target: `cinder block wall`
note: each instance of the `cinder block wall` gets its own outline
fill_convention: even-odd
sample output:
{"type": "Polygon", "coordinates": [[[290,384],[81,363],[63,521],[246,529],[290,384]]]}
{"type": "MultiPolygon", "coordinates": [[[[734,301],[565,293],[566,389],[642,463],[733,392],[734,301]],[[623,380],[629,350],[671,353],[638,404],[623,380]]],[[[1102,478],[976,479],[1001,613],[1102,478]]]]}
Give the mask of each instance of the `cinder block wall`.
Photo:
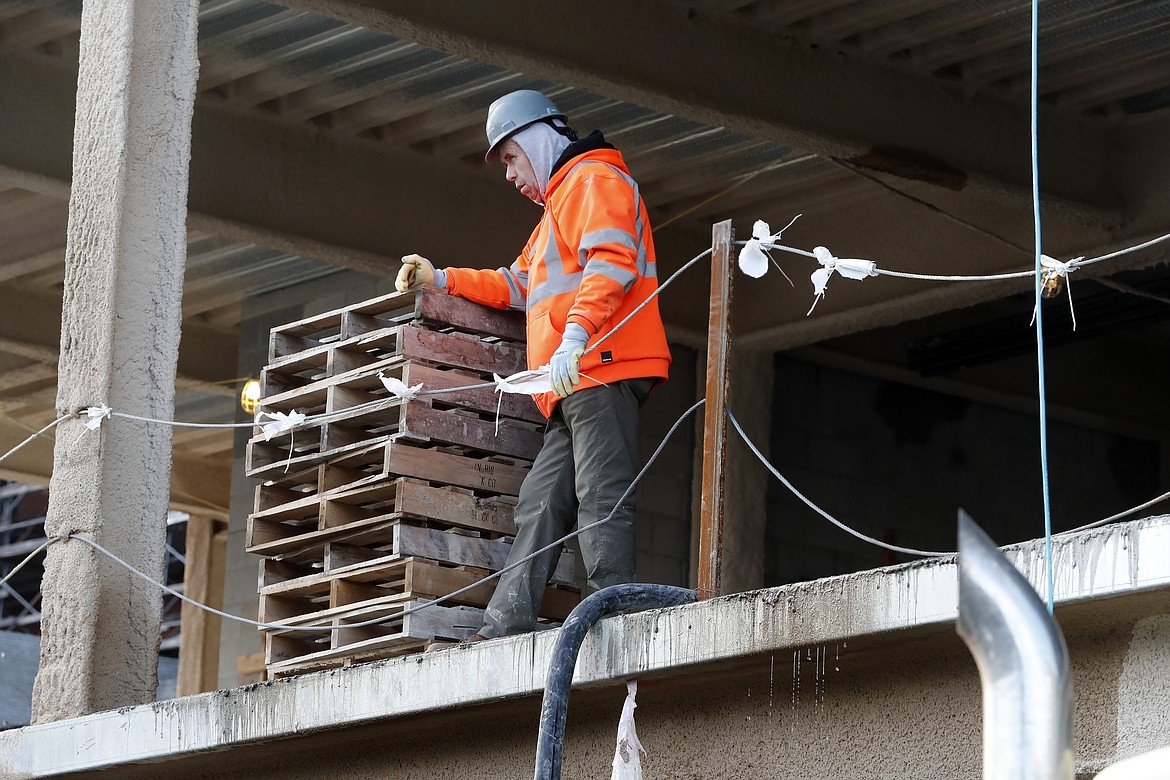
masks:
{"type": "MultiPolygon", "coordinates": [[[[694,416],[681,425],[639,485],[637,493],[637,577],[639,581],[687,587],[690,573],[689,553],[691,526],[692,469],[695,428],[694,416]]],[[[653,392],[641,412],[639,428],[639,453],[641,462],[646,462],[674,423],[694,402],[696,355],[695,350],[671,344],[672,355],[671,378],[653,392]]]]}
{"type": "MultiPolygon", "coordinates": [[[[840,520],[869,535],[912,548],[942,551],[955,550],[956,513],[961,506],[1001,545],[1043,536],[1037,417],[895,383],[863,377],[777,354],[771,448],[772,461],[805,495],[840,520]]],[[[1067,530],[1139,504],[1159,494],[1160,444],[1049,420],[1048,450],[1054,531],[1067,530]]],[[[855,540],[812,512],[774,480],[769,486],[766,566],[768,586],[807,580],[909,560],[855,540]]]]}

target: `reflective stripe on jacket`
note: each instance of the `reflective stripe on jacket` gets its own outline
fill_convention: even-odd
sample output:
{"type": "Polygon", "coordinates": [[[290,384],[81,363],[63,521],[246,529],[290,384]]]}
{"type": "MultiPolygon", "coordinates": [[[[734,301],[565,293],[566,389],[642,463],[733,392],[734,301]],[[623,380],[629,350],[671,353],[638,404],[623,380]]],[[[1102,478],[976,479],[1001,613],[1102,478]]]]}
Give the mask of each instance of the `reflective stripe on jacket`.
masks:
{"type": "MultiPolygon", "coordinates": [[[[447,292],[498,308],[524,308],[527,314],[528,364],[531,370],[547,364],[560,343],[567,322],[578,322],[590,336],[590,346],[608,333],[657,289],[655,253],[643,201],[619,151],[612,149],[593,149],[573,159],[550,177],[543,217],[512,266],[495,270],[447,268],[447,292]]],[[[667,378],[670,356],[656,298],[611,337],[581,359],[581,388],[632,378],[667,378]]],[[[549,417],[559,399],[554,393],[535,395],[536,404],[549,417]]]]}

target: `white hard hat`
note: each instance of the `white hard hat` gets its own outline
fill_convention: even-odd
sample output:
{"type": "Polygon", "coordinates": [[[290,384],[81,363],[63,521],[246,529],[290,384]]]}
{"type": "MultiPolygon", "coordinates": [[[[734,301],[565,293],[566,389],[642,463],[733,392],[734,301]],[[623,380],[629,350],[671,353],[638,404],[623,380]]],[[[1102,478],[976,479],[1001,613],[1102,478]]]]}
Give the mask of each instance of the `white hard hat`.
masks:
{"type": "Polygon", "coordinates": [[[518,90],[496,99],[489,107],[486,122],[486,134],[489,147],[484,160],[490,162],[495,159],[497,146],[523,128],[538,121],[556,119],[565,120],[566,116],[546,95],[534,90],[518,90]]]}

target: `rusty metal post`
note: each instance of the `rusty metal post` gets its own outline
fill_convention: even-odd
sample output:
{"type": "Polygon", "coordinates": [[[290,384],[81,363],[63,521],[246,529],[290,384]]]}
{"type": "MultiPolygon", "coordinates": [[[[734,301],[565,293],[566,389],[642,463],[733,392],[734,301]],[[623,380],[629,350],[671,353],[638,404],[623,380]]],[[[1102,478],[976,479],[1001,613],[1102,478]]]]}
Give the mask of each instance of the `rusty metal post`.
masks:
{"type": "Polygon", "coordinates": [[[725,477],[727,421],[725,406],[729,386],[734,235],[730,219],[713,226],[708,342],[706,357],[706,398],[703,443],[702,484],[697,592],[700,600],[720,595],[722,548],[725,506],[725,477]]]}

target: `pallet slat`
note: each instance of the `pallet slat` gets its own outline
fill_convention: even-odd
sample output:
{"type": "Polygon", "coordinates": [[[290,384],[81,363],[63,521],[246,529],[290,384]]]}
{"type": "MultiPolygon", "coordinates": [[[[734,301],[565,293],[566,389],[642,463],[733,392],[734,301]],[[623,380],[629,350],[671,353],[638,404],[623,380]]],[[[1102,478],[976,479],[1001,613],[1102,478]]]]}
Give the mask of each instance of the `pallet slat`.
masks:
{"type": "MultiPolygon", "coordinates": [[[[348,630],[344,629],[305,636],[286,634],[271,635],[267,638],[266,663],[271,677],[393,656],[420,650],[431,640],[438,638],[459,640],[475,632],[482,623],[482,610],[468,607],[433,606],[381,626],[372,626],[348,630]]],[[[340,626],[380,617],[390,617],[422,602],[414,599],[388,605],[375,605],[353,610],[334,624],[340,626]]]]}
{"type": "Polygon", "coordinates": [[[442,327],[455,327],[466,331],[494,336],[510,341],[522,343],[526,341],[526,324],[524,315],[518,311],[500,310],[478,305],[468,305],[465,299],[425,288],[416,300],[415,316],[419,320],[442,327]]]}
{"type": "Polygon", "coordinates": [[[282,480],[282,475],[327,461],[346,460],[354,451],[376,444],[411,443],[424,446],[431,443],[448,446],[469,457],[497,454],[529,461],[539,452],[543,434],[531,424],[502,419],[498,423],[475,415],[437,410],[425,403],[395,399],[374,406],[357,409],[348,415],[344,412],[326,422],[297,427],[266,440],[260,434],[249,440],[245,461],[246,474],[253,478],[282,480]]]}
{"type": "MultiPolygon", "coordinates": [[[[384,634],[394,632],[393,616],[402,612],[406,603],[431,600],[482,581],[482,573],[461,568],[444,567],[423,559],[407,558],[327,575],[275,582],[261,589],[260,621],[291,626],[287,629],[265,629],[270,652],[278,660],[287,660],[319,651],[321,647],[311,646],[328,643],[331,650],[341,648],[347,638],[343,632],[331,631],[328,627],[386,616],[389,620],[386,626],[368,627],[384,634]]],[[[574,589],[551,584],[546,591],[540,614],[542,618],[563,620],[580,597],[574,589]]],[[[463,593],[447,604],[422,609],[417,615],[439,614],[455,605],[484,607],[495,587],[495,581],[488,581],[463,593]]],[[[265,560],[268,576],[280,576],[279,566],[265,560]]],[[[482,625],[482,613],[471,627],[474,631],[482,625]]]]}
{"type": "Polygon", "coordinates": [[[478,498],[468,492],[448,487],[440,488],[405,478],[397,478],[390,482],[336,492],[320,498],[313,496],[250,515],[245,541],[247,552],[268,557],[286,556],[299,550],[349,538],[365,532],[372,527],[388,524],[387,518],[405,518],[425,523],[485,532],[495,535],[514,535],[516,530],[512,518],[513,502],[498,498],[478,498]]]}

